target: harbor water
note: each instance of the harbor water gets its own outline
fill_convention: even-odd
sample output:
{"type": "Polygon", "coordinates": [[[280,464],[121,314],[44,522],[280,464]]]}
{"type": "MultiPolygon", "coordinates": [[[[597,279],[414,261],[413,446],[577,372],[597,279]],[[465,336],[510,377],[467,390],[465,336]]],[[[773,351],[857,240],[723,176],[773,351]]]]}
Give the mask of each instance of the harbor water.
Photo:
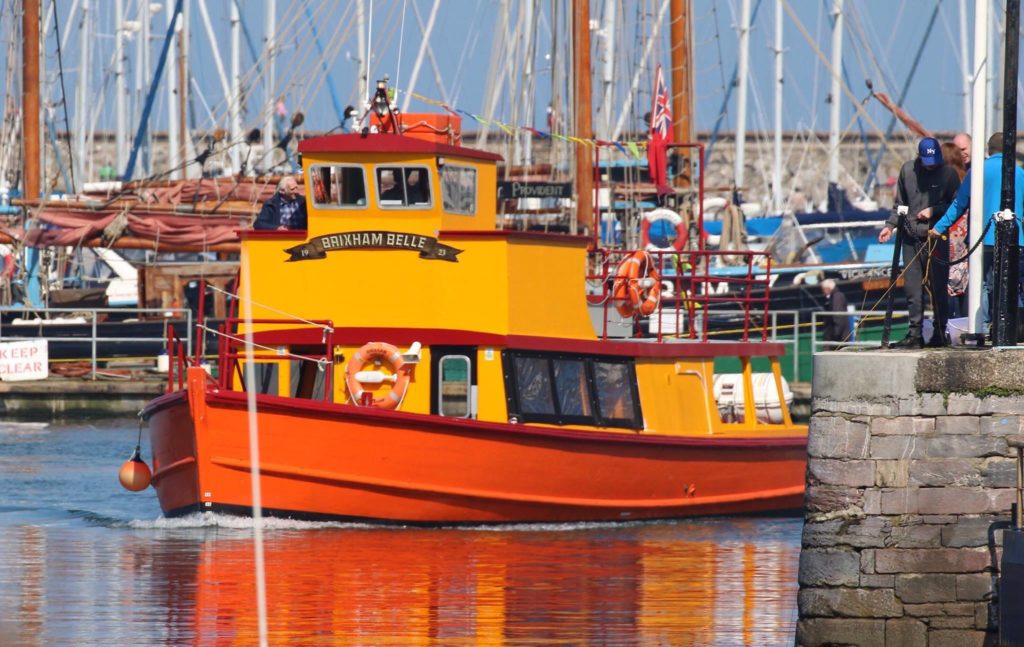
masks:
{"type": "MultiPolygon", "coordinates": [[[[635,524],[528,525],[469,528],[407,528],[268,520],[264,538],[269,644],[274,645],[792,645],[796,618],[797,568],[802,520],[794,518],[720,518],[635,524]]],[[[153,489],[134,494],[120,489],[117,469],[134,448],[138,421],[124,419],[84,424],[0,423],[0,645],[250,645],[258,643],[257,580],[252,521],[210,514],[170,520],[162,518],[153,489]]],[[[143,457],[149,455],[143,433],[143,457]]]]}

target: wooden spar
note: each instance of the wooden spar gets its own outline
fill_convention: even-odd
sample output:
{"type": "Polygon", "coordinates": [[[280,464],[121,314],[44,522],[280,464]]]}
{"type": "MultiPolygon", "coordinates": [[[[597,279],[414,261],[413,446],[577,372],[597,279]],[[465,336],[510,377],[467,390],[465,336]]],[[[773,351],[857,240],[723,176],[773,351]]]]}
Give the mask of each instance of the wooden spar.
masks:
{"type": "MultiPolygon", "coordinates": [[[[585,140],[593,140],[592,117],[590,46],[590,15],[589,0],[573,0],[573,49],[575,136],[585,140]]],[[[575,159],[577,198],[577,223],[596,235],[597,229],[594,219],[593,198],[593,159],[590,147],[582,143],[576,143],[575,159]]],[[[573,233],[577,233],[575,227],[573,233]]]]}
{"type": "MultiPolygon", "coordinates": [[[[696,141],[693,116],[692,39],[692,21],[690,0],[672,0],[670,9],[671,21],[671,68],[673,127],[673,142],[678,143],[687,143],[696,141]]],[[[677,175],[674,182],[676,186],[689,187],[692,179],[689,172],[693,165],[687,164],[677,175]]],[[[690,149],[678,149],[681,154],[688,157],[690,149]]]]}
{"type": "MultiPolygon", "coordinates": [[[[121,236],[113,244],[105,243],[99,239],[84,241],[78,246],[92,248],[121,249],[138,249],[155,251],[161,253],[187,253],[210,252],[233,254],[240,254],[240,243],[222,243],[210,245],[170,245],[141,238],[121,236]]],[[[20,241],[0,231],[0,244],[18,244],[20,241]]]]}
{"type": "Polygon", "coordinates": [[[22,23],[23,37],[22,48],[23,70],[22,106],[23,112],[23,137],[24,145],[22,161],[23,165],[24,195],[33,199],[41,194],[40,154],[39,45],[39,0],[23,0],[23,19],[22,23]]]}

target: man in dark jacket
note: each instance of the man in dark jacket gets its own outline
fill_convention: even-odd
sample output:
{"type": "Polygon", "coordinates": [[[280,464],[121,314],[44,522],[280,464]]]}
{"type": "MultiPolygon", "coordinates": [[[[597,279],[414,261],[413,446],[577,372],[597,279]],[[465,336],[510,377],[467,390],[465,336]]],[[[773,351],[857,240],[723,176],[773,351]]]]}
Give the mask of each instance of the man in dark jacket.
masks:
{"type": "Polygon", "coordinates": [[[306,200],[300,195],[298,184],[295,178],[291,176],[286,176],[279,182],[277,191],[273,197],[264,204],[253,226],[256,230],[305,230],[307,226],[306,200]]]}
{"type": "MultiPolygon", "coordinates": [[[[824,317],[822,341],[842,343],[847,341],[850,334],[849,316],[847,314],[847,300],[844,294],[838,289],[834,280],[826,279],[821,284],[821,290],[826,298],[825,313],[843,313],[839,315],[833,315],[829,314],[824,317]]],[[[826,349],[833,349],[837,344],[826,344],[826,349]]]]}
{"type": "Polygon", "coordinates": [[[957,174],[950,166],[944,164],[939,143],[935,138],[926,137],[919,142],[917,159],[904,163],[900,171],[893,212],[877,238],[881,244],[888,242],[898,226],[902,234],[902,249],[904,289],[908,301],[909,329],[906,338],[891,345],[897,348],[919,348],[923,346],[922,326],[925,278],[929,287],[934,315],[934,332],[929,346],[944,346],[949,344],[945,331],[948,315],[948,300],[945,293],[948,280],[948,240],[935,239],[929,240],[928,231],[943,215],[955,196],[960,184],[957,174]]]}

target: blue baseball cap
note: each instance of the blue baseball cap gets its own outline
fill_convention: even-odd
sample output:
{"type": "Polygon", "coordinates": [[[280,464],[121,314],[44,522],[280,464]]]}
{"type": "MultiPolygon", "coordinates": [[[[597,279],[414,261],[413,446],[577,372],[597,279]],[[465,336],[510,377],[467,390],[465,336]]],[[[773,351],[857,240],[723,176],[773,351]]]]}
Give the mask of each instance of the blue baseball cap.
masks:
{"type": "Polygon", "coordinates": [[[943,163],[941,147],[938,141],[934,138],[930,137],[926,137],[919,142],[918,149],[918,155],[923,165],[928,166],[937,166],[943,163]]]}

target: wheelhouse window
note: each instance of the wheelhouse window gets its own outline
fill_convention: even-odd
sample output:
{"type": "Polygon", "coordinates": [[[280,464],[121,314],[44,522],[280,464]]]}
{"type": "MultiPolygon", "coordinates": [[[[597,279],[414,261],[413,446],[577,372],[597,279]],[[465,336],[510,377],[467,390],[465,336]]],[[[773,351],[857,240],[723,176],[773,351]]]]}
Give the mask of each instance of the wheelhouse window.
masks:
{"type": "Polygon", "coordinates": [[[519,351],[506,351],[504,355],[506,387],[509,416],[523,422],[542,422],[558,424],[579,424],[640,429],[642,425],[634,365],[631,359],[618,359],[589,356],[519,351]]]}
{"type": "Polygon", "coordinates": [[[425,167],[401,166],[382,166],[376,168],[377,193],[379,206],[383,208],[429,208],[432,204],[431,198],[429,169],[425,167]]]}
{"type": "Polygon", "coordinates": [[[449,355],[440,359],[439,366],[440,381],[438,410],[441,416],[471,418],[471,362],[469,357],[458,355],[449,355]]]}
{"type": "Polygon", "coordinates": [[[443,210],[447,212],[469,215],[475,214],[476,208],[476,171],[475,167],[447,164],[440,169],[443,210]]]}
{"type": "Polygon", "coordinates": [[[367,206],[365,177],[363,167],[355,165],[315,165],[310,167],[310,184],[314,206],[321,208],[361,208],[367,206]]]}

